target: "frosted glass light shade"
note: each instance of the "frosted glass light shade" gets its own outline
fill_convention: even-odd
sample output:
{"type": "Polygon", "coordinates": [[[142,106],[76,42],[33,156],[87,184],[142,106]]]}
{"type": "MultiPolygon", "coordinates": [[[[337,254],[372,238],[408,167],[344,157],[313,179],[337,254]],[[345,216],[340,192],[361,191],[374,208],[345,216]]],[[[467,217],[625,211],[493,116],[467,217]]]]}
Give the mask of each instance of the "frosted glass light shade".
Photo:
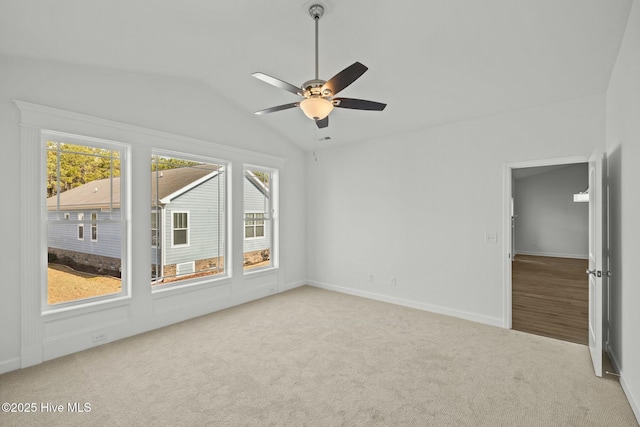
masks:
{"type": "Polygon", "coordinates": [[[328,116],[333,109],[333,104],[328,100],[324,98],[318,97],[311,97],[313,98],[308,98],[300,102],[300,107],[307,117],[313,120],[321,120],[328,116]]]}

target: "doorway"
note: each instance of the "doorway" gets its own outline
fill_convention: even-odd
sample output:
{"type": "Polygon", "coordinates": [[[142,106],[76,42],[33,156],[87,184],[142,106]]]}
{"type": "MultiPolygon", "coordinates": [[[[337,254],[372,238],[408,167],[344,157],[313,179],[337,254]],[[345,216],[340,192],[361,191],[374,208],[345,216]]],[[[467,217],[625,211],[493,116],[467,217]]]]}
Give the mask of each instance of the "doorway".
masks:
{"type": "Polygon", "coordinates": [[[585,272],[588,267],[589,218],[588,203],[574,202],[574,194],[587,194],[588,180],[588,162],[569,159],[557,162],[513,166],[509,168],[510,206],[509,254],[508,277],[510,285],[508,299],[508,327],[525,332],[588,345],[588,318],[589,308],[588,279],[585,272]]]}

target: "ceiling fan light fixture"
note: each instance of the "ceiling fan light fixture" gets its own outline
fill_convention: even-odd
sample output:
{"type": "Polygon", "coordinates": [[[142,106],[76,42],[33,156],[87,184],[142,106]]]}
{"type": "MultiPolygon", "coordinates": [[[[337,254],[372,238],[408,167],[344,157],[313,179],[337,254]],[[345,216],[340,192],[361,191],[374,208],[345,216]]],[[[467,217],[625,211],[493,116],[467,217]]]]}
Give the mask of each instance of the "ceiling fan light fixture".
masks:
{"type": "Polygon", "coordinates": [[[382,111],[387,105],[382,103],[352,98],[333,98],[337,94],[358,79],[368,68],[357,61],[337,74],[327,81],[319,79],[319,65],[318,42],[319,38],[318,23],[324,12],[324,7],[319,4],[314,4],[308,10],[315,23],[315,78],[307,81],[298,87],[281,80],[259,72],[251,75],[269,84],[304,98],[303,100],[273,107],[255,112],[259,115],[300,107],[306,116],[314,121],[319,129],[327,128],[329,122],[328,117],[334,107],[357,110],[382,111]]]}
{"type": "Polygon", "coordinates": [[[307,98],[300,102],[300,107],[304,113],[307,117],[313,120],[321,120],[327,117],[334,107],[332,102],[324,98],[318,97],[311,97],[307,98]]]}

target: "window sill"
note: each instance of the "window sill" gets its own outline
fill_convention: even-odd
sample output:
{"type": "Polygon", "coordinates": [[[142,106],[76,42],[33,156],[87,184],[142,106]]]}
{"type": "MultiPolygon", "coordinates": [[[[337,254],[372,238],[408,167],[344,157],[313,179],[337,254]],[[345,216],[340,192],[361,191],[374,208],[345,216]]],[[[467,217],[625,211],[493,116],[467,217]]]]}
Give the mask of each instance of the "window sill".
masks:
{"type": "Polygon", "coordinates": [[[275,266],[271,266],[267,267],[257,267],[252,269],[248,269],[243,271],[244,276],[250,276],[265,275],[271,273],[278,272],[279,268],[275,266]]]}
{"type": "Polygon", "coordinates": [[[120,296],[101,299],[96,299],[82,303],[69,303],[71,304],[59,308],[51,307],[43,308],[41,315],[46,320],[56,320],[62,318],[75,316],[95,312],[97,308],[104,309],[108,309],[130,304],[131,297],[127,295],[122,296],[120,296]]]}
{"type": "Polygon", "coordinates": [[[165,284],[158,284],[153,286],[151,291],[152,295],[170,292],[186,292],[211,287],[219,286],[229,284],[231,280],[231,276],[225,275],[225,276],[208,280],[206,279],[188,279],[183,281],[183,283],[165,284]]]}

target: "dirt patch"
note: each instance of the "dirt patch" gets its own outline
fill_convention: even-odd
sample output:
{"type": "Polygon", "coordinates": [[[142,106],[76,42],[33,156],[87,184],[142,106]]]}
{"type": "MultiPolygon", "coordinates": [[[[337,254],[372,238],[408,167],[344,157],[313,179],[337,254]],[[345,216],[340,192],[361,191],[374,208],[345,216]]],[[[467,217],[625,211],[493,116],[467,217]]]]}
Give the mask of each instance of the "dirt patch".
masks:
{"type": "Polygon", "coordinates": [[[103,276],[85,272],[77,271],[65,265],[49,263],[48,274],[48,289],[47,296],[48,304],[54,304],[110,294],[119,293],[121,289],[121,280],[110,276],[103,276]]]}

